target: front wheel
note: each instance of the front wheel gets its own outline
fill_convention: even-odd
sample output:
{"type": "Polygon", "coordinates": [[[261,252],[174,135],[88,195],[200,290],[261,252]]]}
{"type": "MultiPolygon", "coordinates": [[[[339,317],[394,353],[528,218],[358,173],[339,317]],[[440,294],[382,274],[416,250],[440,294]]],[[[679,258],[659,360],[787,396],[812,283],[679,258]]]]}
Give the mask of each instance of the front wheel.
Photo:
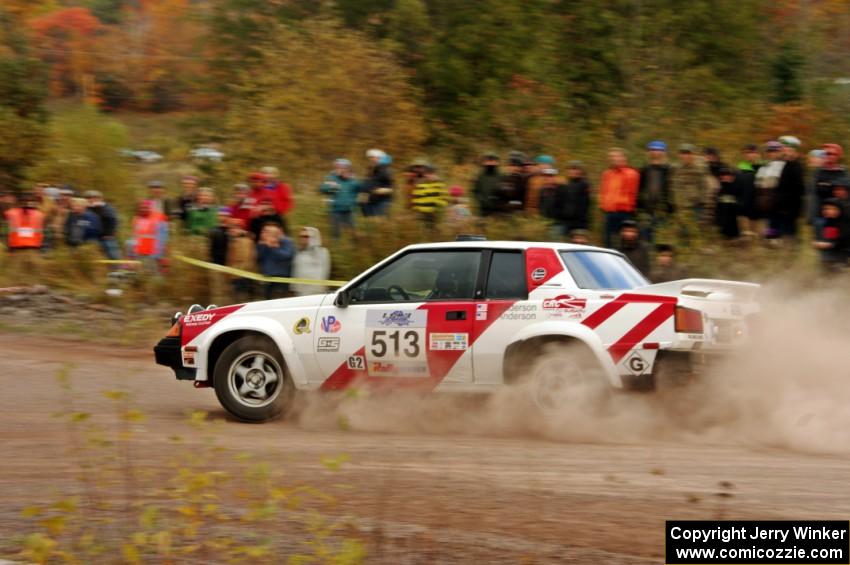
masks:
{"type": "Polygon", "coordinates": [[[294,391],[291,381],[284,368],[285,364],[276,345],[267,338],[259,336],[246,336],[235,341],[226,348],[218,359],[214,369],[214,387],[218,400],[227,411],[239,419],[252,422],[260,422],[278,417],[291,403],[294,391]]]}

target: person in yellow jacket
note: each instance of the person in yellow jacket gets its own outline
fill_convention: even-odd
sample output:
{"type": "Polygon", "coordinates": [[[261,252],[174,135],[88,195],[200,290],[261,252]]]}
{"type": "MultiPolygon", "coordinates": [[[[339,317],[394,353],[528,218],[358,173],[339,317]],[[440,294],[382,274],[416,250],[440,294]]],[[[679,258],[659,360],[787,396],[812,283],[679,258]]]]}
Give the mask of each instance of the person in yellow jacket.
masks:
{"type": "Polygon", "coordinates": [[[424,171],[424,176],[421,181],[414,185],[411,195],[411,209],[418,214],[429,229],[433,229],[441,212],[449,203],[448,191],[445,183],[438,178],[433,167],[427,166],[424,171]]]}

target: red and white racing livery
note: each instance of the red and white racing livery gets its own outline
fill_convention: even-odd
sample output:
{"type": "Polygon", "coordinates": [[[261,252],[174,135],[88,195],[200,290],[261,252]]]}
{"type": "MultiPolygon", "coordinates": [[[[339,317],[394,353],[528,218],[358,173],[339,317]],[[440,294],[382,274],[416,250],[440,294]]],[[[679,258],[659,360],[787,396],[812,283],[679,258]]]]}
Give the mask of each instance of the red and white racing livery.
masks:
{"type": "Polygon", "coordinates": [[[590,380],[611,388],[652,388],[661,377],[689,373],[693,359],[739,347],[748,341],[750,317],[758,312],[756,284],[698,279],[651,285],[620,253],[602,248],[554,243],[468,241],[411,245],[382,261],[333,293],[251,303],[192,312],[179,319],[155,349],[157,362],[172,367],[180,379],[193,380],[198,387],[213,386],[223,406],[242,420],[269,420],[286,408],[294,389],[337,390],[356,385],[484,392],[503,385],[529,381],[541,405],[556,403],[553,392],[590,380]]]}

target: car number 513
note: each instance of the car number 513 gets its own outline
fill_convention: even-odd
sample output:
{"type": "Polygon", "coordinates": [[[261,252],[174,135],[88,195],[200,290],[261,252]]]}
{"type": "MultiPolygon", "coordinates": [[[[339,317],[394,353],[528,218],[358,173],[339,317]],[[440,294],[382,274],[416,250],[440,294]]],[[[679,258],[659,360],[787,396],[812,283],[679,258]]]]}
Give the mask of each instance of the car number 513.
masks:
{"type": "Polygon", "coordinates": [[[421,333],[415,330],[376,330],[372,332],[370,347],[370,356],[376,358],[382,358],[389,357],[398,358],[400,357],[413,358],[419,357],[421,350],[420,341],[421,333]]]}

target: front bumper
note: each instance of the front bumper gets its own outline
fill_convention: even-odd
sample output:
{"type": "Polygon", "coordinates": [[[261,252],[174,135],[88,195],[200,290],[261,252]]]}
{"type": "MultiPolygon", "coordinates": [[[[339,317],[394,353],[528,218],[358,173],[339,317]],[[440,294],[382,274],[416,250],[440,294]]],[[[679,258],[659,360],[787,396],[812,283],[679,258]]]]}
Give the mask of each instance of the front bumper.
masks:
{"type": "Polygon", "coordinates": [[[195,380],[196,370],[193,368],[185,368],[182,362],[181,341],[179,337],[165,337],[154,347],[155,359],[157,364],[169,367],[175,372],[175,375],[178,380],[195,380]]]}

